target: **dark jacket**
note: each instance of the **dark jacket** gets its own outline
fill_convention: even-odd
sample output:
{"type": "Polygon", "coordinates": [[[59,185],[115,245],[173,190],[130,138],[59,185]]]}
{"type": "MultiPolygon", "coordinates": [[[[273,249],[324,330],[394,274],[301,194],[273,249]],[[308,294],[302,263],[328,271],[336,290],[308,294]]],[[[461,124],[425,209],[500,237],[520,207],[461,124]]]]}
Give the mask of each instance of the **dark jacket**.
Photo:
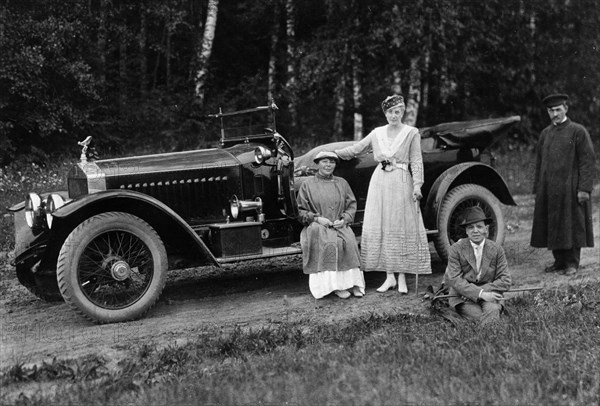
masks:
{"type": "Polygon", "coordinates": [[[459,296],[449,298],[449,305],[453,307],[468,300],[478,303],[480,290],[502,293],[510,289],[511,281],[504,249],[494,241],[486,239],[482,255],[480,280],[476,281],[477,273],[475,253],[468,238],[463,238],[450,247],[447,267],[444,276],[444,284],[449,287],[449,294],[459,296]]]}

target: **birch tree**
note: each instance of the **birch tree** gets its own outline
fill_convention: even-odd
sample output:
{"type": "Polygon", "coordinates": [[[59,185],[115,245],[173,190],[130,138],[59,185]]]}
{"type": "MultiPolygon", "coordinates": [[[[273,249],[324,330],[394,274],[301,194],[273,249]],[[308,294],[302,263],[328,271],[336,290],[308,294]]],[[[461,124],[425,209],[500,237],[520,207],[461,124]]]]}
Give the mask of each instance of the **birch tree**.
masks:
{"type": "Polygon", "coordinates": [[[119,55],[118,67],[119,89],[119,107],[122,113],[127,101],[127,49],[128,31],[124,17],[125,13],[126,5],[120,3],[119,8],[119,13],[122,19],[118,27],[118,37],[119,45],[118,43],[119,55]]]}
{"type": "Polygon", "coordinates": [[[363,138],[363,116],[361,111],[362,107],[363,92],[361,78],[361,59],[356,55],[354,54],[352,68],[352,83],[354,107],[354,140],[357,141],[363,138]]]}
{"type": "Polygon", "coordinates": [[[140,27],[138,37],[139,66],[139,89],[141,98],[145,98],[148,86],[147,74],[148,62],[146,54],[147,40],[147,11],[146,0],[142,0],[140,3],[140,27]]]}
{"type": "Polygon", "coordinates": [[[271,34],[270,51],[268,67],[268,80],[267,99],[269,102],[275,98],[277,56],[277,52],[279,40],[279,31],[280,5],[278,0],[275,0],[273,7],[273,21],[271,29],[271,34]]]}
{"type": "Polygon", "coordinates": [[[410,69],[408,75],[408,92],[406,96],[406,109],[404,119],[404,123],[411,126],[416,126],[419,108],[421,85],[421,76],[418,65],[419,61],[419,57],[413,57],[411,60],[410,69]]]}
{"type": "Polygon", "coordinates": [[[347,74],[343,69],[339,77],[335,92],[335,112],[333,126],[333,138],[335,141],[339,140],[343,138],[343,122],[345,111],[346,100],[345,93],[346,95],[347,78],[347,74]]]}
{"type": "Polygon", "coordinates": [[[99,23],[97,39],[98,70],[99,78],[99,85],[103,90],[106,85],[106,56],[107,34],[107,30],[106,26],[107,22],[107,0],[100,0],[99,7],[100,7],[99,14],[99,23]]]}
{"type": "Polygon", "coordinates": [[[289,97],[288,102],[288,109],[290,116],[292,128],[296,128],[298,124],[298,116],[296,102],[296,84],[297,80],[296,75],[296,69],[295,65],[296,61],[295,42],[295,7],[294,0],[286,0],[286,24],[287,46],[287,81],[286,85],[289,97]]]}
{"type": "Polygon", "coordinates": [[[197,51],[198,67],[195,76],[195,96],[196,102],[201,109],[204,105],[206,79],[208,74],[208,64],[210,57],[216,29],[219,1],[220,0],[209,0],[206,21],[201,45],[197,51]]]}

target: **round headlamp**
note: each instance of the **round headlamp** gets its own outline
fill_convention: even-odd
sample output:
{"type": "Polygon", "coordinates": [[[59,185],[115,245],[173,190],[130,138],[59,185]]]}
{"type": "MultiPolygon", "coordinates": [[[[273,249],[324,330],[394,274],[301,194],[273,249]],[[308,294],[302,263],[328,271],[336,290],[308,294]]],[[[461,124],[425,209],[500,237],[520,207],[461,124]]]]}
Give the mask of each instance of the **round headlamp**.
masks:
{"type": "Polygon", "coordinates": [[[232,199],[230,201],[230,211],[233,218],[236,220],[239,215],[239,201],[236,195],[233,195],[232,199]]]}
{"type": "Polygon", "coordinates": [[[272,151],[262,146],[257,146],[259,147],[256,147],[254,152],[255,158],[255,162],[260,165],[267,161],[267,160],[273,156],[272,151]]]}
{"type": "Polygon", "coordinates": [[[53,193],[46,197],[45,207],[46,223],[49,229],[51,228],[53,219],[52,213],[65,204],[64,200],[59,194],[53,193]]]}
{"type": "Polygon", "coordinates": [[[38,194],[34,193],[29,193],[26,199],[25,206],[25,217],[27,225],[31,228],[37,228],[41,227],[43,223],[42,214],[42,199],[38,194]]]}

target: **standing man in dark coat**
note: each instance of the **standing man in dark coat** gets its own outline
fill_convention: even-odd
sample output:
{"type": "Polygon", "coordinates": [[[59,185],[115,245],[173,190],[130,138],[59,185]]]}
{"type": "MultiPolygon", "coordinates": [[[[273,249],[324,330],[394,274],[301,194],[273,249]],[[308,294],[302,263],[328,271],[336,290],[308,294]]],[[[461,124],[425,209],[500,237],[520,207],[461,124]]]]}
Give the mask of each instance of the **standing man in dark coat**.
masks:
{"type": "Polygon", "coordinates": [[[582,125],[573,122],[566,116],[568,96],[564,94],[554,94],[544,98],[543,100],[552,123],[543,130],[538,141],[534,184],[535,204],[531,243],[533,247],[546,247],[552,251],[554,258],[554,264],[546,268],[546,272],[558,271],[567,275],[576,275],[580,260],[581,247],[594,247],[591,200],[594,175],[594,153],[590,135],[582,125]]]}

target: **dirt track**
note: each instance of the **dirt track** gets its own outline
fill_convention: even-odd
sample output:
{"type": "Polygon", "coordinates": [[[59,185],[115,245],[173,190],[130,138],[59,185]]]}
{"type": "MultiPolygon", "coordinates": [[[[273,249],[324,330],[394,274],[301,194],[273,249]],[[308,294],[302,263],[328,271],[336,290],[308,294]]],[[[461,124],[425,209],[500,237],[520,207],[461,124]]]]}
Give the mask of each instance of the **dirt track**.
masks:
{"type": "MultiPolygon", "coordinates": [[[[313,299],[308,290],[307,276],[302,275],[300,256],[226,266],[219,274],[214,268],[179,271],[172,276],[159,302],[142,320],[108,325],[95,325],[79,316],[64,303],[47,303],[33,296],[12,277],[1,280],[0,291],[1,349],[0,358],[2,370],[19,362],[36,363],[53,358],[76,358],[89,354],[99,354],[116,361],[144,343],[153,343],[161,346],[182,344],[203,334],[229,331],[236,326],[255,328],[284,321],[301,321],[308,326],[340,321],[346,318],[375,313],[428,313],[428,303],[421,298],[427,285],[439,285],[444,266],[434,253],[433,258],[434,275],[419,277],[419,295],[415,294],[414,277],[408,276],[409,295],[400,295],[396,290],[380,294],[375,291],[385,276],[372,273],[366,275],[367,293],[364,298],[343,300],[337,298],[313,299]]],[[[515,287],[526,287],[543,285],[547,288],[590,279],[600,279],[599,218],[598,194],[595,193],[594,216],[596,248],[583,250],[580,272],[573,277],[542,273],[543,266],[552,259],[548,251],[531,249],[528,244],[531,228],[532,199],[530,195],[518,197],[519,207],[506,207],[509,231],[504,245],[515,287]]]]}

